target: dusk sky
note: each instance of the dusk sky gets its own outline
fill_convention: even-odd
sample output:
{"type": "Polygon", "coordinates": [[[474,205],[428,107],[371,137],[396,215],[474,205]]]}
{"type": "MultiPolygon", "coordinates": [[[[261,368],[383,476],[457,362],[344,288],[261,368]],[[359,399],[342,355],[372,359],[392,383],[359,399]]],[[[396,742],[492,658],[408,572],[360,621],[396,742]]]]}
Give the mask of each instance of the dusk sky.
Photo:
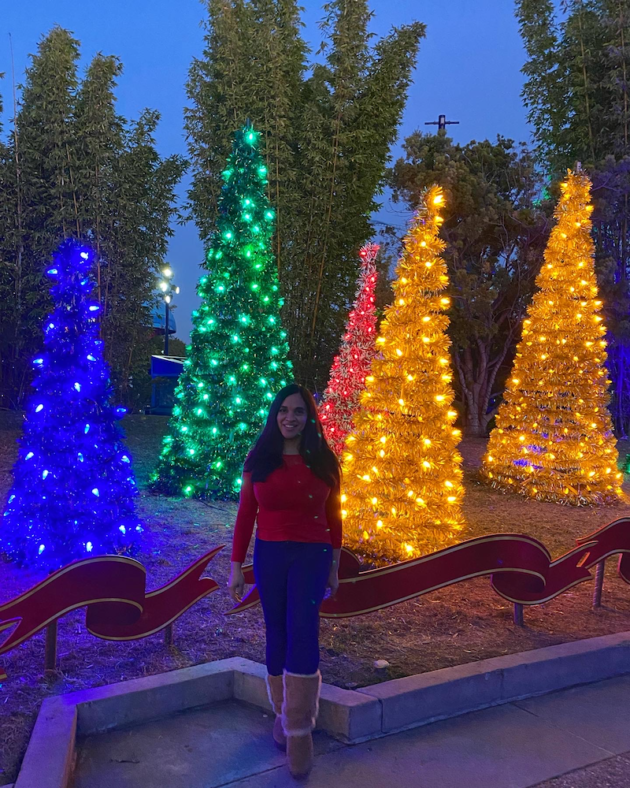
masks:
{"type": "MultiPolygon", "coordinates": [[[[163,155],[187,152],[183,129],[183,108],[186,102],[185,82],[192,57],[201,55],[205,6],[198,0],[55,0],[30,0],[20,3],[0,0],[0,72],[6,72],[0,86],[5,106],[4,117],[5,131],[12,115],[10,39],[12,35],[17,83],[22,81],[29,54],[34,52],[40,38],[56,23],[70,30],[81,41],[82,67],[99,51],[120,56],[124,69],[117,91],[119,113],[134,119],[144,107],[159,109],[162,119],[157,132],[158,148],[163,155]]],[[[423,41],[398,140],[420,127],[442,113],[461,124],[450,128],[451,137],[460,142],[503,135],[520,141],[529,139],[529,132],[521,99],[523,52],[512,0],[372,0],[372,31],[381,37],[393,26],[417,20],[427,24],[427,36],[423,41]]],[[[177,302],[178,336],[187,341],[191,327],[190,314],[199,301],[194,293],[203,251],[194,224],[175,228],[168,256],[182,290],[177,302]]],[[[320,0],[304,0],[305,38],[316,52],[321,39],[318,23],[322,15],[320,0]]],[[[403,227],[408,216],[401,205],[392,206],[386,198],[377,219],[403,227]]],[[[183,198],[189,183],[187,178],[180,184],[179,195],[183,198]]],[[[393,157],[400,154],[400,146],[393,147],[393,157]]]]}

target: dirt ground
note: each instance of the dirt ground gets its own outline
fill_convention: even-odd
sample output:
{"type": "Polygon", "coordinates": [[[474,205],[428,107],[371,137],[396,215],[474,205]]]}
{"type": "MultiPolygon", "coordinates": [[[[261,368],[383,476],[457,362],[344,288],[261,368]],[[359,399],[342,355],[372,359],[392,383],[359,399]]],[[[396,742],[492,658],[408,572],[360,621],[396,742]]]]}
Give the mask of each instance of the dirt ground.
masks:
{"type": "MultiPolygon", "coordinates": [[[[514,627],[511,606],[491,590],[488,579],[477,579],[361,618],[322,622],[322,673],[325,682],[349,688],[449,666],[583,638],[630,630],[630,588],[616,576],[615,561],[608,561],[603,607],[596,612],[591,609],[592,583],[584,583],[550,603],[525,610],[525,628],[514,627]],[[386,660],[390,666],[384,671],[375,671],[375,660],[386,660]]],[[[14,781],[40,704],[48,696],[93,687],[237,655],[264,662],[264,633],[259,609],[226,619],[224,613],[232,606],[224,588],[230,567],[228,548],[212,561],[207,570],[223,587],[183,615],[174,626],[174,645],[166,648],[161,634],[130,643],[112,643],[95,639],[84,630],[82,610],[69,615],[59,622],[59,670],[55,676],[43,677],[44,637],[43,632],[0,659],[9,677],[0,687],[0,786],[14,781]]],[[[158,453],[167,418],[152,416],[130,416],[125,424],[140,490],[138,510],[147,530],[143,551],[137,558],[147,567],[148,591],[163,584],[213,546],[230,543],[236,504],[205,504],[198,501],[167,498],[147,492],[145,485],[158,453]]],[[[619,517],[630,514],[630,503],[602,509],[580,509],[536,502],[501,494],[478,483],[475,477],[486,442],[479,440],[463,442],[466,493],[464,507],[467,527],[464,538],[505,531],[530,534],[543,542],[555,557],[576,545],[574,540],[619,517]]],[[[0,503],[6,501],[20,428],[20,419],[16,414],[0,413],[0,503]]],[[[42,576],[0,561],[0,602],[6,602],[35,583],[42,576]]],[[[620,457],[624,458],[630,444],[620,443],[620,457]]],[[[630,494],[630,479],[623,487],[630,494]]]]}

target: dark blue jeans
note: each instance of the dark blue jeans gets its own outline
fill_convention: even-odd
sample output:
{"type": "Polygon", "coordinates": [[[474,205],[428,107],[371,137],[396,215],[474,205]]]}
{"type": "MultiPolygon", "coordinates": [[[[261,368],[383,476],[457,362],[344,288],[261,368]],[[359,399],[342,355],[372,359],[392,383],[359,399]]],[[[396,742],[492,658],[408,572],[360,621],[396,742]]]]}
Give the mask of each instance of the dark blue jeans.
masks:
{"type": "Polygon", "coordinates": [[[332,560],[332,548],[329,544],[293,542],[289,541],[275,542],[256,539],[254,554],[254,574],[262,605],[266,628],[266,656],[267,668],[270,675],[280,675],[285,671],[305,675],[315,674],[319,665],[319,609],[323,600],[332,560]]]}

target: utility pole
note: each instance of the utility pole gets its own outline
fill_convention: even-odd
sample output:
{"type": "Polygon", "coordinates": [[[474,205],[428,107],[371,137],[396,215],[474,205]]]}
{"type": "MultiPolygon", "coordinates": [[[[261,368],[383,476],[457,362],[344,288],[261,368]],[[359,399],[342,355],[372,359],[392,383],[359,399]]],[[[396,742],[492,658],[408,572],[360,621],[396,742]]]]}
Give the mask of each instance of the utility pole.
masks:
{"type": "Polygon", "coordinates": [[[438,125],[438,134],[446,135],[446,125],[459,125],[459,121],[446,121],[446,114],[440,114],[437,121],[425,122],[425,125],[438,125]]]}

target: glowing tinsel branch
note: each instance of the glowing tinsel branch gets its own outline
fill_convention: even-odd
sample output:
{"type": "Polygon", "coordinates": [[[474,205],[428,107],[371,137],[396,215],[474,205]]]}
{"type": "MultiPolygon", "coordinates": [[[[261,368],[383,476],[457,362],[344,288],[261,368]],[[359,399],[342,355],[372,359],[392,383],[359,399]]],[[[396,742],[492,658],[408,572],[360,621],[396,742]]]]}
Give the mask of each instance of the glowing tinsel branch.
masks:
{"type": "Polygon", "coordinates": [[[207,273],[201,278],[197,290],[202,302],[193,315],[191,345],[176,391],[176,403],[157,467],[151,478],[152,488],[167,494],[216,499],[237,499],[239,494],[243,463],[264,422],[275,393],[292,379],[286,332],[282,328],[280,314],[282,302],[272,244],[275,214],[267,198],[267,168],[259,149],[260,134],[247,124],[235,134],[233,149],[223,173],[224,184],[218,207],[217,230],[212,236],[206,256],[207,273]]]}
{"type": "Polygon", "coordinates": [[[575,505],[615,503],[621,494],[622,475],[617,468],[618,455],[608,407],[609,400],[606,367],[606,340],[594,264],[594,245],[591,236],[591,184],[586,174],[569,172],[568,180],[561,184],[561,196],[555,211],[556,224],[549,239],[542,268],[536,280],[538,290],[528,310],[514,364],[483,461],[482,476],[488,483],[504,491],[513,491],[535,499],[575,505]]]}
{"type": "Polygon", "coordinates": [[[350,313],[339,354],[335,357],[327,386],[320,409],[320,417],[330,446],[341,457],[346,437],[353,429],[353,417],[359,406],[360,395],[365,387],[365,381],[376,353],[375,339],[376,323],[375,291],[377,280],[375,262],[379,249],[377,244],[368,243],[360,249],[361,267],[355,303],[350,313]]]}
{"type": "Polygon", "coordinates": [[[404,241],[404,253],[397,266],[393,302],[386,310],[377,341],[378,354],[374,359],[354,422],[354,432],[347,437],[343,468],[342,503],[344,518],[344,543],[374,563],[403,560],[439,550],[458,541],[463,524],[461,501],[463,495],[461,457],[457,449],[461,432],[452,425],[458,413],[452,408],[454,395],[450,365],[447,310],[451,302],[444,291],[448,285],[447,266],[441,255],[445,245],[439,236],[443,195],[439,187],[433,187],[423,196],[422,205],[404,241]]]}
{"type": "Polygon", "coordinates": [[[21,565],[35,565],[55,569],[75,559],[105,553],[134,555],[142,528],[135,514],[134,501],[137,492],[129,453],[123,443],[123,435],[118,423],[126,409],[112,405],[108,366],[103,358],[103,343],[98,337],[99,304],[91,298],[93,254],[90,249],[69,240],[62,244],[46,273],[53,283],[51,291],[55,309],[45,321],[43,349],[33,361],[35,371],[34,390],[26,403],[24,431],[14,472],[14,479],[0,528],[0,551],[21,565]]]}

